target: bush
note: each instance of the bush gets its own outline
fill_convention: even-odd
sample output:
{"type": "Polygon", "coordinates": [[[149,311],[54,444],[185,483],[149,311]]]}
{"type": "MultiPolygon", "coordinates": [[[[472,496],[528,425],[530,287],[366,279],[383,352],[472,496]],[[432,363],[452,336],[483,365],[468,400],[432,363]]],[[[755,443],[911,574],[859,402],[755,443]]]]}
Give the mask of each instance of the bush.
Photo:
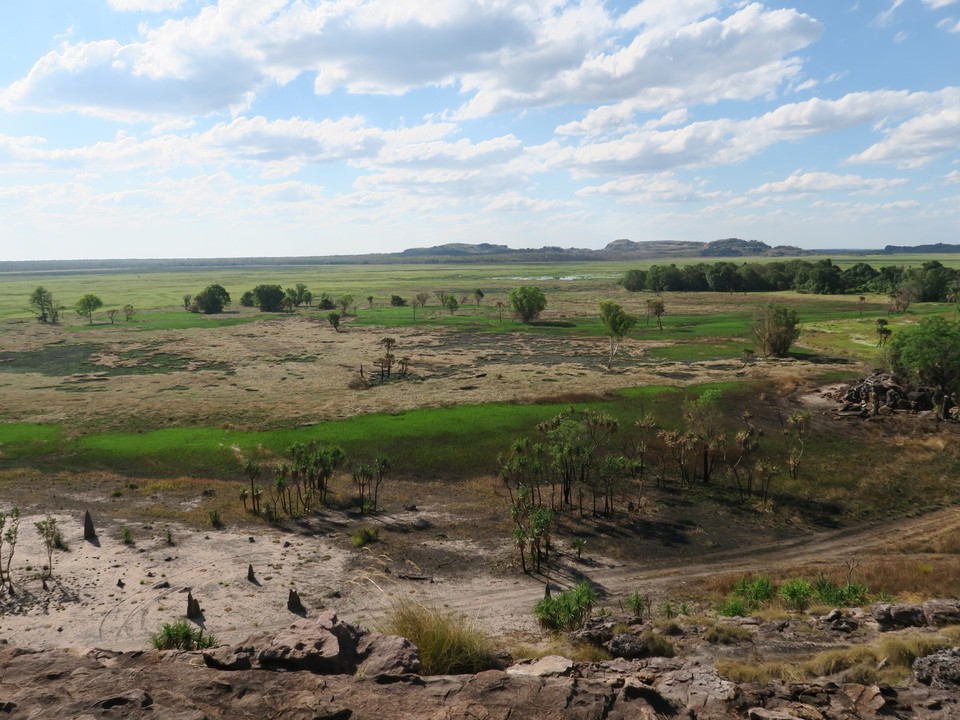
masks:
{"type": "Polygon", "coordinates": [[[792,579],[787,581],[781,586],[779,594],[788,609],[798,611],[805,611],[809,606],[811,598],[813,594],[813,587],[809,581],[802,579],[792,579]]]}
{"type": "Polygon", "coordinates": [[[581,627],[588,617],[593,606],[598,596],[595,590],[586,581],[582,581],[573,588],[549,597],[544,598],[536,603],[533,612],[538,621],[543,627],[554,630],[571,630],[581,627]]]}
{"type": "Polygon", "coordinates": [[[642,618],[650,607],[650,601],[649,597],[638,590],[636,590],[626,598],[625,603],[628,608],[634,615],[642,618]]]}
{"type": "Polygon", "coordinates": [[[759,576],[751,580],[742,575],[734,587],[734,593],[745,600],[748,606],[752,609],[756,609],[767,603],[774,595],[774,588],[770,579],[764,576],[759,576]]]}
{"type": "Polygon", "coordinates": [[[715,606],[716,613],[721,616],[732,617],[740,617],[747,616],[749,612],[747,605],[742,598],[732,597],[715,606]]]}
{"type": "Polygon", "coordinates": [[[128,527],[124,526],[121,531],[121,539],[123,544],[131,546],[135,545],[135,541],[131,529],[128,527]]]}
{"type": "Polygon", "coordinates": [[[355,548],[360,548],[379,540],[379,532],[377,529],[365,526],[358,529],[352,536],[352,543],[355,548]]]}
{"type": "Polygon", "coordinates": [[[150,642],[153,648],[160,650],[170,650],[174,649],[189,650],[208,648],[216,644],[216,638],[208,633],[205,637],[201,628],[195,628],[186,621],[179,621],[173,624],[164,624],[161,631],[151,637],[150,642]]]}
{"type": "Polygon", "coordinates": [[[224,527],[222,519],[220,509],[212,509],[208,511],[208,515],[211,522],[212,527],[216,529],[220,529],[224,527]]]}
{"type": "Polygon", "coordinates": [[[488,636],[461,615],[432,608],[416,603],[396,601],[392,606],[385,621],[379,629],[383,633],[402,636],[410,640],[419,650],[423,675],[474,673],[495,667],[496,663],[492,645],[488,636]]]}
{"type": "Polygon", "coordinates": [[[796,312],[786,306],[774,303],[769,305],[758,315],[753,325],[753,333],[761,345],[764,355],[772,355],[776,357],[786,357],[794,341],[798,338],[800,333],[799,320],[796,312]]]}
{"type": "Polygon", "coordinates": [[[814,595],[818,602],[828,605],[851,607],[860,607],[868,602],[870,593],[869,588],[865,585],[857,583],[852,583],[842,586],[837,585],[823,575],[818,575],[812,585],[814,595]]]}

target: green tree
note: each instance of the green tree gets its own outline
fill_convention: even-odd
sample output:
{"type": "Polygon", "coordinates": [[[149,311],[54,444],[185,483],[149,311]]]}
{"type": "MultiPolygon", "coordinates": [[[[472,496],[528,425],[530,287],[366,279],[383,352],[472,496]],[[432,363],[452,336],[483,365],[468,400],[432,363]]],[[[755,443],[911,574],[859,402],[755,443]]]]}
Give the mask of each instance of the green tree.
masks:
{"type": "Polygon", "coordinates": [[[79,315],[88,317],[89,324],[93,325],[92,316],[94,312],[103,306],[102,300],[96,294],[86,294],[77,302],[76,311],[79,315]]]}
{"type": "Polygon", "coordinates": [[[523,323],[529,323],[538,317],[546,307],[547,303],[545,295],[539,287],[531,286],[521,286],[512,290],[507,296],[516,316],[520,318],[523,323]]]}
{"type": "Polygon", "coordinates": [[[762,346],[764,355],[778,357],[786,357],[792,345],[800,335],[799,319],[795,311],[781,304],[772,303],[762,310],[754,322],[752,330],[754,335],[762,346]]]}
{"type": "Polygon", "coordinates": [[[477,288],[473,292],[473,296],[475,300],[477,306],[479,306],[486,295],[482,289],[477,288]]]}
{"type": "Polygon", "coordinates": [[[336,332],[339,332],[339,327],[341,316],[337,311],[332,311],[327,314],[327,319],[330,324],[336,332]]]}
{"type": "Polygon", "coordinates": [[[262,284],[255,287],[252,292],[254,302],[259,309],[264,312],[280,312],[283,308],[283,303],[285,296],[283,288],[279,285],[262,284]]]}
{"type": "Polygon", "coordinates": [[[938,391],[941,416],[946,418],[950,403],[960,401],[960,323],[948,320],[942,316],[929,316],[921,319],[916,326],[900,330],[890,342],[890,360],[894,369],[907,375],[917,382],[935,387],[938,391]]]}
{"type": "Polygon", "coordinates": [[[127,304],[123,306],[123,311],[125,316],[125,320],[129,322],[133,318],[136,313],[134,306],[131,304],[127,304]]]}
{"type": "Polygon", "coordinates": [[[607,366],[609,370],[611,368],[621,341],[636,324],[637,318],[625,312],[622,306],[612,301],[607,300],[600,303],[600,317],[606,328],[606,333],[609,337],[609,354],[607,366]]]}
{"type": "Polygon", "coordinates": [[[312,295],[305,284],[301,283],[297,283],[294,288],[287,288],[285,292],[286,297],[289,299],[293,306],[298,307],[302,304],[307,303],[308,299],[312,300],[312,295]]]}
{"type": "Polygon", "coordinates": [[[416,309],[418,306],[425,307],[427,302],[429,299],[429,293],[425,292],[420,292],[415,295],[413,302],[413,316],[414,322],[416,319],[416,309]]]}
{"type": "Polygon", "coordinates": [[[34,524],[43,542],[48,558],[47,565],[44,574],[44,579],[48,579],[52,577],[53,573],[53,565],[52,558],[54,549],[60,544],[62,544],[62,535],[56,519],[48,515],[44,520],[35,522],[34,524]]]}
{"type": "Polygon", "coordinates": [[[622,286],[629,292],[636,292],[644,290],[646,287],[647,275],[645,271],[637,269],[627,271],[621,281],[622,286]]]}
{"type": "Polygon", "coordinates": [[[192,302],[191,309],[195,308],[195,311],[204,314],[216,314],[221,313],[226,305],[230,304],[231,300],[229,293],[219,284],[213,284],[208,286],[194,297],[192,302]]]}
{"type": "Polygon", "coordinates": [[[354,296],[351,294],[345,294],[336,299],[336,305],[340,308],[342,316],[345,317],[349,315],[349,312],[354,303],[354,296]]]}
{"type": "Polygon", "coordinates": [[[240,305],[243,307],[255,307],[255,299],[253,291],[249,290],[243,293],[240,300],[240,305]]]}
{"type": "Polygon", "coordinates": [[[56,324],[58,322],[60,309],[51,292],[47,290],[43,287],[39,285],[33,292],[30,297],[29,302],[39,321],[46,323],[56,324]]]}
{"type": "Polygon", "coordinates": [[[444,304],[445,309],[449,311],[450,315],[453,315],[459,308],[461,303],[457,299],[454,295],[449,295],[446,300],[444,304]]]}

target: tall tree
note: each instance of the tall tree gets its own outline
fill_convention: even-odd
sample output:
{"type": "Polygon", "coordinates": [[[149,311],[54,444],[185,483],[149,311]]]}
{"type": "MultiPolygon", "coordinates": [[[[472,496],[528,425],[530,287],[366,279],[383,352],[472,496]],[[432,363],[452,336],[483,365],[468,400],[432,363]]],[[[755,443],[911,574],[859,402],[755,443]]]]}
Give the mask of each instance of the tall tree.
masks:
{"type": "Polygon", "coordinates": [[[916,326],[900,330],[890,343],[890,359],[894,369],[906,374],[916,381],[934,386],[938,391],[941,417],[946,418],[950,405],[960,402],[960,323],[948,320],[942,316],[929,316],[921,319],[916,326]]]}
{"type": "Polygon", "coordinates": [[[31,306],[39,321],[46,323],[56,324],[59,319],[59,307],[50,291],[39,285],[31,294],[29,300],[31,306]]]}
{"type": "Polygon", "coordinates": [[[600,318],[606,328],[606,333],[609,337],[609,354],[607,366],[610,370],[621,341],[634,326],[637,320],[635,316],[629,314],[618,304],[612,301],[607,300],[600,302],[600,318]]]}
{"type": "Polygon", "coordinates": [[[94,312],[103,306],[102,300],[94,294],[86,294],[77,302],[76,311],[79,315],[87,317],[90,324],[93,324],[92,317],[94,312]]]}

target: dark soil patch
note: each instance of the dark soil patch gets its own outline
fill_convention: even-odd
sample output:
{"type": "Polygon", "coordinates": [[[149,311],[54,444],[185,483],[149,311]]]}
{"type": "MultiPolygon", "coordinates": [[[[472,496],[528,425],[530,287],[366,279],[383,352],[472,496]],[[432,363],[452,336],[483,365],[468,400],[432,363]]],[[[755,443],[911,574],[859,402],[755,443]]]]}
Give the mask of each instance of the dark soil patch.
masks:
{"type": "Polygon", "coordinates": [[[18,352],[0,352],[0,372],[38,373],[51,377],[60,377],[83,372],[92,372],[94,367],[90,359],[101,347],[95,344],[71,344],[54,343],[37,350],[18,352]]]}

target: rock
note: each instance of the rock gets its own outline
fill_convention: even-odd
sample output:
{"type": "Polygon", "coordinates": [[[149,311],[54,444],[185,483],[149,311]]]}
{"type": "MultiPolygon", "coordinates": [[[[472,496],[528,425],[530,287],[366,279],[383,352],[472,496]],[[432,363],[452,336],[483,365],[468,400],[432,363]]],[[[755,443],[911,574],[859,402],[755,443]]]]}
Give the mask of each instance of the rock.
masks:
{"type": "Polygon", "coordinates": [[[937,627],[960,624],[960,601],[949,599],[934,599],[924,602],[922,606],[926,624],[930,626],[937,627]]]}
{"type": "Polygon", "coordinates": [[[252,648],[239,648],[219,647],[203,651],[202,655],[204,663],[207,667],[227,671],[249,670],[253,667],[252,656],[252,648]]]}
{"type": "Polygon", "coordinates": [[[919,682],[937,688],[960,688],[960,648],[947,649],[916,659],[913,664],[914,675],[919,682]]]}
{"type": "Polygon", "coordinates": [[[850,683],[842,686],[841,691],[831,697],[831,707],[840,712],[853,712],[855,717],[866,719],[876,717],[878,712],[883,708],[886,702],[879,687],[850,683]]]}
{"type": "Polygon", "coordinates": [[[250,582],[255,583],[257,582],[252,565],[253,564],[248,564],[247,579],[250,582]]]}
{"type": "Polygon", "coordinates": [[[833,608],[827,615],[820,617],[821,621],[829,623],[833,622],[842,618],[842,612],[838,608],[833,608]]]}
{"type": "Polygon", "coordinates": [[[624,633],[612,637],[604,646],[613,656],[628,659],[635,659],[649,657],[651,653],[648,644],[640,636],[624,633]]]}
{"type": "Polygon", "coordinates": [[[519,663],[507,669],[507,673],[511,675],[524,675],[537,677],[560,676],[569,675],[575,664],[572,660],[561,656],[549,655],[530,662],[519,663]]]}
{"type": "Polygon", "coordinates": [[[696,712],[696,717],[723,717],[728,704],[736,698],[737,688],[735,683],[721,678],[713,667],[692,663],[678,669],[661,672],[653,684],[662,696],[674,705],[696,712]]]}
{"type": "Polygon", "coordinates": [[[748,712],[748,717],[752,720],[797,720],[797,716],[776,710],[771,710],[763,708],[751,708],[748,712]]]}
{"type": "Polygon", "coordinates": [[[910,627],[920,627],[926,625],[926,620],[923,607],[919,605],[907,604],[875,603],[871,608],[871,615],[877,622],[882,630],[910,627]]]}
{"type": "Polygon", "coordinates": [[[357,673],[365,677],[391,677],[420,672],[421,666],[418,648],[406,638],[390,635],[383,635],[376,633],[369,633],[361,639],[357,647],[357,655],[363,659],[357,669],[357,673]]]}

